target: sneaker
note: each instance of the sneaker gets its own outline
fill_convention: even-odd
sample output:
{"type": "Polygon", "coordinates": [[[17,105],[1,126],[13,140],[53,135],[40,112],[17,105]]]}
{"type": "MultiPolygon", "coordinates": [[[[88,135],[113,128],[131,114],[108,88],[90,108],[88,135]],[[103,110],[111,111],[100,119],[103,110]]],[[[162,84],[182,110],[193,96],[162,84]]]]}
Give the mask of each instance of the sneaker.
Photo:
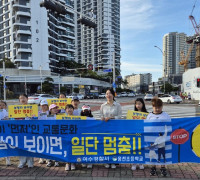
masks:
{"type": "Polygon", "coordinates": [[[35,166],[33,164],[29,164],[28,167],[29,168],[33,168],[35,166]]]}
{"type": "Polygon", "coordinates": [[[156,173],[156,167],[152,167],[150,173],[151,176],[154,176],[156,173]]]}
{"type": "Polygon", "coordinates": [[[70,164],[68,163],[66,163],[65,167],[65,171],[69,171],[70,169],[70,164]]]}
{"type": "Polygon", "coordinates": [[[19,164],[18,167],[19,168],[21,169],[25,166],[23,164],[19,164]]]}
{"type": "Polygon", "coordinates": [[[40,158],[38,163],[40,164],[44,164],[45,162],[45,160],[41,158],[40,158]]]}
{"type": "Polygon", "coordinates": [[[59,167],[59,162],[55,162],[54,167],[59,167]]]}
{"type": "Polygon", "coordinates": [[[160,172],[161,170],[161,175],[165,177],[167,175],[166,168],[165,167],[161,167],[160,172]]]}
{"type": "Polygon", "coordinates": [[[71,163],[71,170],[75,170],[76,168],[74,163],[71,163]]]}
{"type": "Polygon", "coordinates": [[[84,168],[88,166],[86,164],[82,164],[80,165],[84,168]]]}
{"type": "Polygon", "coordinates": [[[140,171],[141,170],[145,169],[144,168],[144,167],[141,163],[139,166],[140,171]]]}
{"type": "Polygon", "coordinates": [[[10,158],[8,157],[6,157],[6,166],[11,166],[12,165],[10,161],[10,158]]]}
{"type": "Polygon", "coordinates": [[[115,164],[111,164],[111,168],[114,169],[116,168],[116,165],[115,164]]]}
{"type": "Polygon", "coordinates": [[[53,166],[52,165],[52,161],[48,161],[46,166],[49,167],[53,166]]]}
{"type": "Polygon", "coordinates": [[[106,168],[110,168],[110,164],[105,164],[104,167],[106,168]]]}
{"type": "Polygon", "coordinates": [[[88,169],[92,169],[93,165],[92,164],[88,164],[87,167],[88,169]]]}
{"type": "Polygon", "coordinates": [[[134,170],[132,171],[136,170],[136,165],[132,165],[131,170],[134,170]]]}

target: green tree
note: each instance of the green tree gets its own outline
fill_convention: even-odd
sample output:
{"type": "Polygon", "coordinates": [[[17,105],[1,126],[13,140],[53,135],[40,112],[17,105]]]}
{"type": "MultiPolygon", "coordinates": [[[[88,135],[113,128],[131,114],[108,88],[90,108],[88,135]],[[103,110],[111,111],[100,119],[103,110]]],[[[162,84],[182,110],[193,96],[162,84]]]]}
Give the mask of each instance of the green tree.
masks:
{"type": "MultiPolygon", "coordinates": [[[[165,93],[171,93],[174,89],[174,88],[171,84],[167,83],[165,83],[165,93]]],[[[161,88],[161,91],[164,92],[164,84],[161,88]]]]}
{"type": "Polygon", "coordinates": [[[52,93],[53,91],[53,84],[54,80],[52,78],[48,77],[47,76],[44,80],[44,83],[42,85],[42,89],[44,93],[52,93]]]}
{"type": "Polygon", "coordinates": [[[0,60],[0,68],[3,68],[3,61],[5,61],[5,68],[15,68],[15,64],[9,59],[8,58],[4,58],[1,62],[0,60]]]}
{"type": "Polygon", "coordinates": [[[60,92],[66,94],[67,90],[68,89],[64,86],[61,86],[60,88],[60,92]]]}
{"type": "Polygon", "coordinates": [[[74,88],[73,91],[75,93],[79,93],[79,88],[74,88]]]}

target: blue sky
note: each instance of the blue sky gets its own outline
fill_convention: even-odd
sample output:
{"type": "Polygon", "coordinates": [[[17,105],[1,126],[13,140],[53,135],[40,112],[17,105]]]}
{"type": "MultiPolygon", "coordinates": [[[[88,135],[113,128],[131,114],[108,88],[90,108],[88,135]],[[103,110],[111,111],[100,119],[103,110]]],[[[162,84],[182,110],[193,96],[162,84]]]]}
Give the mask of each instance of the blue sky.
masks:
{"type": "Polygon", "coordinates": [[[192,8],[195,2],[196,1],[196,6],[194,10],[193,14],[198,24],[200,17],[200,0],[125,0],[121,0],[121,4],[120,8],[121,14],[121,72],[122,76],[129,75],[133,73],[137,74],[142,73],[152,73],[152,80],[157,81],[162,75],[162,54],[154,45],[159,46],[162,50],[162,39],[164,35],[170,32],[183,32],[189,35],[194,35],[194,30],[192,24],[188,17],[191,14],[192,8]]]}

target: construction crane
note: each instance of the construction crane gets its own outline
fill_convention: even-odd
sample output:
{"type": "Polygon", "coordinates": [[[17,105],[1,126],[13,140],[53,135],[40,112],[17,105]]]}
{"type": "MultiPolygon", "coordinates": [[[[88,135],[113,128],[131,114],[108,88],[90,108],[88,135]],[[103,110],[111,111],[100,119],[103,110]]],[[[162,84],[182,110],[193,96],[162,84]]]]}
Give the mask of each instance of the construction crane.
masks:
{"type": "Polygon", "coordinates": [[[189,19],[190,19],[195,30],[195,33],[197,33],[193,36],[188,37],[186,41],[188,44],[192,44],[190,43],[196,44],[196,58],[195,56],[196,63],[196,67],[200,67],[200,27],[196,22],[195,18],[191,15],[190,14],[189,19]]]}
{"type": "Polygon", "coordinates": [[[188,68],[188,65],[189,61],[188,60],[194,46],[194,45],[193,41],[190,47],[186,56],[185,57],[183,49],[180,53],[181,61],[180,60],[179,65],[183,65],[184,66],[184,70],[185,72],[188,68]]]}

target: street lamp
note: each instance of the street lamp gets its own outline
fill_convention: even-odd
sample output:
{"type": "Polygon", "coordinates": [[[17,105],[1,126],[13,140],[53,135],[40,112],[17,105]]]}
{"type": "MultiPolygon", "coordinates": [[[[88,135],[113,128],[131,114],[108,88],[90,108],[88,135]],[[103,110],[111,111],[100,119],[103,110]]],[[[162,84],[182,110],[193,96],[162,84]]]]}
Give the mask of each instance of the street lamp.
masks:
{"type": "MultiPolygon", "coordinates": [[[[165,65],[163,63],[164,69],[164,78],[163,82],[164,86],[164,95],[165,93],[165,82],[166,72],[165,65]]],[[[163,56],[164,58],[166,56],[165,51],[163,52],[161,48],[155,45],[154,47],[158,49],[159,49],[163,56]]]]}
{"type": "Polygon", "coordinates": [[[3,61],[3,82],[4,96],[4,101],[6,101],[6,89],[5,76],[6,76],[5,71],[5,61],[6,60],[2,59],[0,61],[3,61]]]}

